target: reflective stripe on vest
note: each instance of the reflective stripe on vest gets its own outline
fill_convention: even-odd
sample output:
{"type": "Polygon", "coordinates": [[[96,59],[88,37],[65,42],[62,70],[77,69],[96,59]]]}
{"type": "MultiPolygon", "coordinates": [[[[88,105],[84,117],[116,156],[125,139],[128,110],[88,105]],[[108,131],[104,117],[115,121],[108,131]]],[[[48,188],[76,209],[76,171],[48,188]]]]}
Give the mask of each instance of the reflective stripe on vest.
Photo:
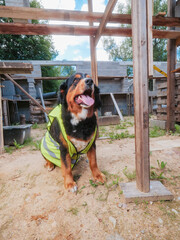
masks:
{"type": "Polygon", "coordinates": [[[53,163],[58,166],[61,167],[60,154],[60,148],[59,143],[56,142],[51,136],[49,132],[51,125],[55,117],[57,119],[64,139],[67,143],[68,147],[68,149],[71,159],[71,167],[73,167],[77,162],[81,154],[84,154],[88,152],[92,145],[96,137],[97,129],[97,125],[92,139],[91,140],[84,149],[79,152],[77,152],[77,150],[75,146],[73,144],[67,137],[67,135],[64,126],[63,121],[61,117],[61,105],[59,105],[53,109],[49,114],[48,117],[49,117],[49,121],[47,127],[48,130],[45,135],[41,142],[41,152],[42,154],[45,158],[53,163]]]}

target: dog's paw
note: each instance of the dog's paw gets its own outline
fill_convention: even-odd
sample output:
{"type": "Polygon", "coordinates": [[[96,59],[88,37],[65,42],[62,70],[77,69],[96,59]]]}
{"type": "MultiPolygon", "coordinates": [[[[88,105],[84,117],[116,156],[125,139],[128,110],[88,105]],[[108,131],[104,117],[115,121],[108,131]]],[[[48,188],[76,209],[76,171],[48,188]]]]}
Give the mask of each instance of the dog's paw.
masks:
{"type": "Polygon", "coordinates": [[[99,182],[104,183],[106,182],[106,178],[104,174],[100,172],[99,173],[93,176],[95,181],[99,182]]]}
{"type": "Polygon", "coordinates": [[[74,181],[70,183],[66,183],[65,186],[65,187],[69,192],[76,193],[78,189],[76,184],[74,181]]]}
{"type": "Polygon", "coordinates": [[[55,169],[55,165],[54,164],[50,162],[46,162],[45,166],[44,164],[45,169],[46,167],[49,172],[50,172],[54,170],[55,169]]]}

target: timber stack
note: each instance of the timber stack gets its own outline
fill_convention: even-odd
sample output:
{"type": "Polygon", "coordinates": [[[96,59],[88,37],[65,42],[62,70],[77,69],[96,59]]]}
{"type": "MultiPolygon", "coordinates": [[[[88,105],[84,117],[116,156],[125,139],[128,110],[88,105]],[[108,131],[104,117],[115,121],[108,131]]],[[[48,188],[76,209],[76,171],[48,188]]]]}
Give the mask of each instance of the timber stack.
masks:
{"type": "MultiPolygon", "coordinates": [[[[44,112],[36,105],[35,104],[35,103],[31,101],[30,106],[30,119],[31,123],[45,123],[45,119],[44,112]]],[[[53,109],[54,105],[54,101],[44,101],[46,108],[47,111],[49,112],[53,109]]],[[[41,101],[36,99],[40,104],[41,104],[41,101]]]]}
{"type": "MultiPolygon", "coordinates": [[[[157,106],[158,104],[157,113],[157,119],[160,120],[167,120],[167,82],[162,82],[164,83],[159,84],[157,88],[158,89],[157,98],[157,106]]],[[[175,122],[180,122],[180,77],[176,77],[175,86],[175,107],[175,122]]]]}

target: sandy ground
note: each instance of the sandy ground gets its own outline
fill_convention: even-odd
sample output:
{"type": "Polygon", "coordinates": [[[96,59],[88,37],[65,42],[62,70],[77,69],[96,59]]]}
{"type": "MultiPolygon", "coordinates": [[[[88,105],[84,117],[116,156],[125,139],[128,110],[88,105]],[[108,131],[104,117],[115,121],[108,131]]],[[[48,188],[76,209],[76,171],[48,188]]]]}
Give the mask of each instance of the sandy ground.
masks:
{"type": "MultiPolygon", "coordinates": [[[[79,190],[77,194],[67,192],[64,188],[60,168],[55,168],[53,172],[48,172],[44,167],[44,160],[39,151],[35,150],[30,146],[18,149],[11,154],[5,153],[0,157],[0,240],[49,240],[120,240],[132,240],[136,239],[151,240],[159,239],[173,240],[180,239],[180,137],[176,136],[165,136],[151,139],[150,148],[151,170],[155,172],[159,175],[163,170],[163,183],[174,195],[174,201],[149,202],[124,204],[123,195],[119,185],[120,182],[129,182],[135,168],[135,159],[134,138],[127,138],[119,140],[97,140],[97,155],[99,167],[108,176],[106,185],[92,186],[89,180],[93,179],[85,156],[72,171],[76,178],[79,190]],[[158,167],[157,160],[161,162],[167,163],[166,168],[162,170],[158,167]],[[129,173],[128,178],[123,174],[123,168],[129,173]]],[[[32,134],[34,141],[41,138],[46,130],[42,129],[32,129],[32,134]]]]}

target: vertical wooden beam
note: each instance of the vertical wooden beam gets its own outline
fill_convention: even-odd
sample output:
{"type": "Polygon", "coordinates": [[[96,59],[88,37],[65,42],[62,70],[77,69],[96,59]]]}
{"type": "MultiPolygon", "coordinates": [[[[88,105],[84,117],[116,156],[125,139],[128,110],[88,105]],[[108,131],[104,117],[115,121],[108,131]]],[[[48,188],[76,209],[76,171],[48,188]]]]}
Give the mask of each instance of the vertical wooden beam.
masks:
{"type": "MultiPolygon", "coordinates": [[[[170,72],[176,68],[176,40],[174,39],[169,39],[168,42],[167,47],[168,51],[167,58],[167,123],[166,125],[167,131],[171,130],[173,131],[175,127],[175,73],[172,73],[170,72]]],[[[175,12],[176,0],[168,0],[168,17],[175,17],[175,12]]],[[[174,29],[172,28],[171,28],[172,30],[174,29]]]]}
{"type": "MultiPolygon", "coordinates": [[[[91,74],[92,78],[97,86],[98,86],[98,75],[97,64],[96,49],[95,40],[95,36],[90,36],[90,46],[91,62],[91,74]]],[[[90,13],[93,12],[92,0],[88,0],[88,9],[90,13]]],[[[90,24],[88,25],[93,26],[93,23],[91,22],[88,23],[90,24]]]]}
{"type": "Polygon", "coordinates": [[[149,192],[150,188],[150,173],[149,150],[149,123],[148,100],[148,65],[147,26],[147,2],[143,0],[132,0],[132,26],[133,48],[133,56],[134,94],[134,99],[135,121],[135,141],[136,163],[136,184],[138,189],[143,192],[149,192]]]}
{"type": "Polygon", "coordinates": [[[147,0],[147,21],[148,37],[148,77],[153,76],[153,52],[152,35],[152,25],[153,27],[152,19],[153,5],[153,1],[151,0],[147,0]]]}
{"type": "Polygon", "coordinates": [[[0,154],[2,154],[4,150],[4,145],[3,132],[3,128],[2,113],[2,104],[1,89],[1,78],[0,81],[0,154]]]}

